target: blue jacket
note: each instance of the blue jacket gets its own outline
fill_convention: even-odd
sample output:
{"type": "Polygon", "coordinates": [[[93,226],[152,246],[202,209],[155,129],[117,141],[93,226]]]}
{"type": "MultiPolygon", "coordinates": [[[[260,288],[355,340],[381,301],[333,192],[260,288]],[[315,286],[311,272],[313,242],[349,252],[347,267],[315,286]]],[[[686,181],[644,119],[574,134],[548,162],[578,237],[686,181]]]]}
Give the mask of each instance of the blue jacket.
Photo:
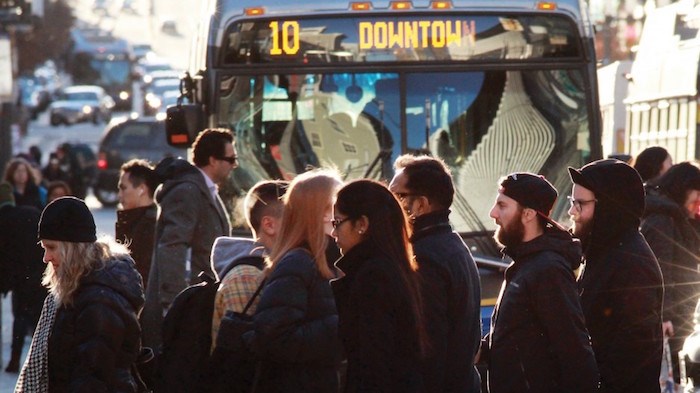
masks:
{"type": "Polygon", "coordinates": [[[432,350],[424,368],[425,391],[440,393],[455,392],[480,392],[480,378],[473,361],[478,350],[481,336],[480,293],[480,281],[477,267],[467,247],[459,235],[453,232],[448,220],[449,210],[442,210],[417,217],[413,226],[414,231],[411,240],[416,258],[419,265],[419,273],[424,283],[423,294],[425,309],[425,317],[432,350]]]}

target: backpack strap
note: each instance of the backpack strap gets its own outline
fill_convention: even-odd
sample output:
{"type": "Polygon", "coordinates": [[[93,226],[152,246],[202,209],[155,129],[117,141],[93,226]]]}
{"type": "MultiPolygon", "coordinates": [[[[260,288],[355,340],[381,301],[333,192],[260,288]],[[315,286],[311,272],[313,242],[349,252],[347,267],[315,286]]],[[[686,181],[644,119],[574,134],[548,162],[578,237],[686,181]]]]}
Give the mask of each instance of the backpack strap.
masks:
{"type": "Polygon", "coordinates": [[[264,278],[259,285],[254,294],[250,298],[242,312],[242,314],[247,314],[248,309],[250,308],[256,298],[260,293],[264,286],[266,281],[266,278],[264,278]]]}

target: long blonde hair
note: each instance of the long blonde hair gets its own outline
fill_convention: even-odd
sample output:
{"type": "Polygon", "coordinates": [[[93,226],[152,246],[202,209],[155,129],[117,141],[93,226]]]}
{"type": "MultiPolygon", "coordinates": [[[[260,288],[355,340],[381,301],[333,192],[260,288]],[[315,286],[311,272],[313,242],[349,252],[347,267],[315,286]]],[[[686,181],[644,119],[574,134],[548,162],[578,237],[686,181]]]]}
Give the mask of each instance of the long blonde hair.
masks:
{"type": "Polygon", "coordinates": [[[280,231],[268,258],[268,270],[272,271],[287,252],[298,247],[307,247],[313,256],[319,273],[325,278],[330,279],[336,276],[328,265],[325,254],[328,238],[324,231],[324,212],[331,210],[334,196],[337,191],[342,185],[342,181],[337,171],[326,169],[320,169],[307,172],[299,175],[292,181],[284,198],[284,211],[280,231]]]}
{"type": "Polygon", "coordinates": [[[57,270],[49,262],[43,276],[42,284],[47,287],[59,305],[67,306],[73,303],[75,293],[79,286],[81,279],[93,270],[98,270],[104,267],[107,260],[123,255],[129,255],[127,248],[108,237],[103,237],[94,242],[74,242],[58,241],[58,252],[61,262],[57,270]]]}

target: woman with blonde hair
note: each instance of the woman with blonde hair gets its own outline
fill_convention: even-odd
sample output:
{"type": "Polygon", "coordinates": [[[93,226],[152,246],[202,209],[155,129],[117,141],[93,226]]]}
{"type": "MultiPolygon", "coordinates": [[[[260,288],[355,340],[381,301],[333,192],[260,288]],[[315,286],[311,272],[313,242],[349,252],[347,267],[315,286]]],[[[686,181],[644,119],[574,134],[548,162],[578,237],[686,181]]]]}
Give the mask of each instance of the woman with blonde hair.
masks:
{"type": "Polygon", "coordinates": [[[341,354],[337,328],[338,318],[329,280],[336,276],[332,261],[328,261],[325,253],[331,231],[332,208],[335,194],[342,184],[337,172],[327,170],[316,170],[299,175],[292,181],[284,198],[284,210],[280,232],[269,255],[266,283],[254,316],[254,330],[243,337],[247,346],[262,363],[257,392],[287,392],[321,393],[338,391],[338,367],[341,354]]]}
{"type": "Polygon", "coordinates": [[[138,385],[132,371],[141,351],[138,315],[143,307],[144,297],[142,282],[127,249],[108,239],[97,240],[94,219],[83,200],[72,197],[62,197],[51,202],[42,213],[39,225],[39,237],[47,267],[42,282],[49,290],[26,360],[15,389],[15,393],[26,392],[38,393],[51,392],[137,392],[138,385]]]}

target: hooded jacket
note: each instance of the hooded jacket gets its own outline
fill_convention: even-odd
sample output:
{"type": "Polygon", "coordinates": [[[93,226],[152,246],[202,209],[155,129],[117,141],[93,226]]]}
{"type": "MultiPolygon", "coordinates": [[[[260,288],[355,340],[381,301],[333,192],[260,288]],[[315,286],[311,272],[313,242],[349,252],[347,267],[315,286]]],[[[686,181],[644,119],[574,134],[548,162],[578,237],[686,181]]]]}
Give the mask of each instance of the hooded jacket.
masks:
{"type": "Polygon", "coordinates": [[[584,236],[585,269],[579,281],[581,303],[601,376],[601,392],[659,392],[659,380],[662,351],[661,317],[663,298],[663,281],[658,263],[648,244],[638,229],[645,204],[642,180],[634,169],[621,161],[609,159],[592,162],[579,170],[568,168],[573,182],[590,190],[595,194],[596,202],[591,233],[584,236]]]}
{"type": "Polygon", "coordinates": [[[504,252],[514,260],[506,271],[505,278],[492,319],[488,360],[490,393],[557,392],[592,392],[597,391],[599,376],[579,300],[574,273],[581,260],[580,244],[567,233],[556,229],[547,229],[543,235],[504,252]]]}
{"type": "MultiPolygon", "coordinates": [[[[693,227],[685,208],[667,197],[654,190],[649,190],[647,197],[647,204],[641,230],[647,241],[658,259],[664,279],[664,302],[663,321],[672,320],[674,328],[674,335],[681,341],[693,331],[693,315],[700,293],[700,273],[698,269],[700,250],[700,237],[693,227]]],[[[682,341],[677,344],[682,345],[682,341]]]]}
{"type": "Polygon", "coordinates": [[[49,388],[50,393],[75,392],[108,392],[131,393],[137,391],[137,385],[131,373],[141,349],[138,315],[144,305],[144,295],[140,276],[136,270],[132,258],[123,255],[120,259],[107,260],[104,267],[90,272],[81,279],[72,305],[62,305],[58,307],[55,320],[49,342],[49,388]]]}
{"type": "Polygon", "coordinates": [[[156,169],[156,173],[165,174],[166,180],[156,192],[156,200],[160,211],[156,225],[156,239],[151,269],[149,275],[147,301],[142,319],[144,326],[144,340],[146,345],[157,349],[161,344],[160,333],[163,313],[170,306],[176,295],[189,285],[199,283],[198,275],[201,271],[213,277],[210,261],[210,254],[213,243],[217,237],[230,235],[230,221],[220,197],[213,199],[202,174],[197,168],[185,160],[177,158],[162,162],[156,169]],[[187,273],[187,260],[191,271],[187,273]]]}

